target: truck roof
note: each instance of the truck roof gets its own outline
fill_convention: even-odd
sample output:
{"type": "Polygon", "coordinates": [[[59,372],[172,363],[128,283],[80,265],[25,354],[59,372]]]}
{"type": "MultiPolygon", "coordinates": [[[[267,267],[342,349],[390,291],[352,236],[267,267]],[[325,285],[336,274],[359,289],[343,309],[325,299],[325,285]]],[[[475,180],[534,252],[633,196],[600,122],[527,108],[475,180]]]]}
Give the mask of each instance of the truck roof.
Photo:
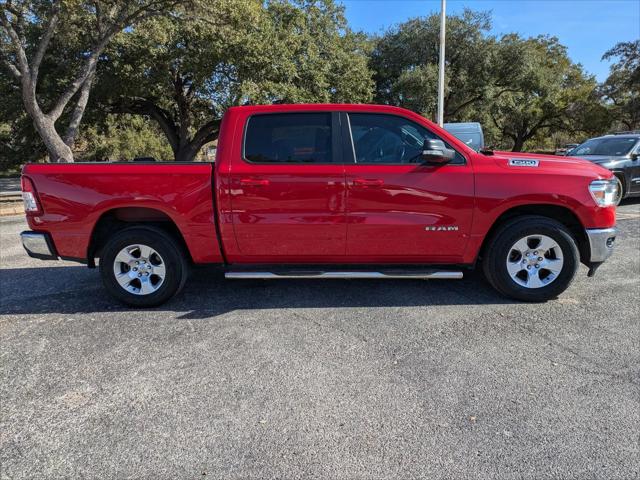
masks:
{"type": "Polygon", "coordinates": [[[225,113],[225,117],[230,120],[239,117],[248,117],[255,113],[280,113],[303,112],[334,111],[368,113],[382,113],[399,115],[414,120],[416,123],[425,122],[446,141],[464,150],[474,151],[474,150],[452,134],[439,126],[432,121],[410,110],[396,106],[373,104],[318,103],[307,103],[305,104],[282,104],[260,105],[250,105],[230,107],[225,113]]]}
{"type": "Polygon", "coordinates": [[[374,104],[355,104],[333,103],[302,103],[300,104],[281,104],[259,105],[250,105],[230,107],[228,111],[235,111],[240,110],[244,111],[269,112],[283,112],[311,110],[322,111],[326,110],[339,111],[385,112],[390,113],[401,113],[405,115],[409,114],[413,116],[418,115],[410,110],[395,106],[374,104]]]}

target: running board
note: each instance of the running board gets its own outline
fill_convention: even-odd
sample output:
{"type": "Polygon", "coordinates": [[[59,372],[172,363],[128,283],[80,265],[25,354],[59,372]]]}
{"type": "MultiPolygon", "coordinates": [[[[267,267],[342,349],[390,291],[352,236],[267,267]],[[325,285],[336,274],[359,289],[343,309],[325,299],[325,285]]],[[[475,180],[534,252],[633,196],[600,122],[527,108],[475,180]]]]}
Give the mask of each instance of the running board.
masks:
{"type": "Polygon", "coordinates": [[[272,272],[248,271],[229,271],[225,273],[225,278],[230,279],[462,279],[464,274],[460,271],[408,271],[404,272],[400,271],[379,272],[371,271],[324,271],[308,272],[302,271],[298,272],[294,271],[278,273],[272,272]]]}

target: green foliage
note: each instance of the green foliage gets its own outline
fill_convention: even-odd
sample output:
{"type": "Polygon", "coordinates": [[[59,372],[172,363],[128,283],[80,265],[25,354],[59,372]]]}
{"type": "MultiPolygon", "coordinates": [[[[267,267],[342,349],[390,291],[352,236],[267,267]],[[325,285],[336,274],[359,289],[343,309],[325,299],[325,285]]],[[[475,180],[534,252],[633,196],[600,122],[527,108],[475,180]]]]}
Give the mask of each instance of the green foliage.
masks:
{"type": "MultiPolygon", "coordinates": [[[[127,116],[96,115],[100,112],[94,112],[82,129],[74,149],[74,156],[80,161],[109,160],[121,160],[130,159],[136,156],[153,156],[159,159],[172,159],[171,150],[155,124],[142,117],[127,116]]],[[[34,162],[45,161],[47,152],[28,115],[23,110],[18,86],[7,77],[0,75],[0,172],[19,171],[19,167],[26,162],[34,162]]]]}
{"type": "MultiPolygon", "coordinates": [[[[347,26],[342,7],[329,0],[196,0],[185,2],[127,0],[113,4],[120,11],[156,4],[161,8],[173,3],[172,15],[152,15],[143,22],[119,32],[101,54],[87,113],[73,152],[82,159],[124,158],[135,155],[143,146],[165,156],[166,150],[158,151],[156,132],[163,132],[176,160],[192,159],[202,145],[216,138],[221,116],[228,106],[252,103],[290,102],[367,102],[371,100],[372,82],[367,63],[371,42],[363,35],[352,32],[347,26]],[[141,127],[128,115],[116,120],[109,113],[138,115],[157,124],[156,131],[141,127]],[[129,133],[142,135],[141,143],[131,138],[132,147],[127,150],[120,139],[127,138],[129,133]]],[[[59,21],[41,64],[37,99],[44,111],[52,108],[86,58],[87,45],[93,45],[104,30],[97,18],[109,18],[109,0],[94,2],[68,0],[61,3],[59,21]]],[[[43,158],[45,150],[22,106],[20,92],[9,88],[8,70],[1,70],[0,89],[8,94],[12,102],[0,115],[3,144],[0,150],[5,165],[43,158]]],[[[51,7],[50,1],[15,1],[24,14],[26,57],[33,58],[51,7]]],[[[71,120],[66,109],[56,124],[63,127],[71,120]]],[[[16,60],[10,48],[2,48],[7,60],[16,60]]]]}
{"type": "Polygon", "coordinates": [[[629,130],[640,129],[640,39],[633,42],[622,42],[617,44],[603,55],[603,60],[617,58],[618,60],[611,67],[609,76],[602,86],[601,91],[617,128],[625,128],[629,130]]]}
{"type": "MultiPolygon", "coordinates": [[[[158,159],[172,159],[172,152],[155,124],[142,117],[103,115],[99,112],[93,112],[81,131],[74,149],[74,158],[83,161],[106,160],[124,160],[140,156],[153,156],[158,159]]],[[[46,161],[47,151],[42,141],[34,128],[31,120],[22,107],[22,103],[18,86],[6,76],[0,75],[0,172],[18,172],[21,165],[27,162],[37,162],[46,161]]]]}
{"type": "Polygon", "coordinates": [[[371,100],[372,80],[367,66],[369,45],[365,36],[354,33],[348,28],[343,13],[343,7],[337,5],[331,0],[296,1],[272,0],[261,13],[256,30],[249,33],[251,45],[251,58],[247,63],[246,58],[238,63],[241,68],[241,102],[246,103],[286,102],[293,103],[344,102],[348,103],[367,102],[371,100]]]}
{"type": "Polygon", "coordinates": [[[594,79],[585,75],[581,67],[571,62],[566,53],[566,48],[559,44],[557,38],[540,36],[536,38],[523,39],[514,34],[504,37],[497,43],[496,58],[498,69],[509,69],[513,71],[512,77],[502,90],[494,95],[489,110],[492,121],[504,138],[509,138],[513,143],[512,148],[517,151],[522,150],[526,142],[542,131],[564,131],[579,132],[584,130],[587,123],[582,120],[592,116],[597,100],[592,94],[597,86],[594,79]]]}
{"type": "Polygon", "coordinates": [[[169,15],[179,3],[186,9],[191,1],[169,0],[60,0],[56,1],[38,0],[4,0],[0,12],[0,59],[4,68],[3,73],[8,72],[19,86],[24,108],[32,122],[47,150],[49,160],[55,162],[74,162],[73,149],[90,95],[97,65],[105,48],[115,35],[149,18],[169,15]],[[38,95],[44,86],[46,94],[38,95]]]}
{"type": "Polygon", "coordinates": [[[45,158],[46,150],[23,107],[19,87],[6,75],[0,69],[0,172],[14,170],[27,161],[37,161],[45,158]]]}
{"type": "MultiPolygon", "coordinates": [[[[378,39],[371,57],[371,65],[376,83],[376,101],[403,106],[433,119],[436,115],[439,48],[439,15],[413,19],[401,24],[378,39]]],[[[462,121],[469,116],[475,104],[488,99],[493,78],[491,64],[494,40],[486,35],[491,26],[489,13],[466,10],[461,14],[447,17],[447,29],[445,83],[445,120],[450,121],[462,121]]]]}
{"type": "Polygon", "coordinates": [[[75,156],[79,161],[128,161],[136,157],[153,157],[158,160],[173,160],[173,155],[169,146],[158,129],[156,124],[141,116],[125,115],[108,115],[104,121],[97,124],[89,125],[80,132],[80,137],[76,143],[75,156]]]}
{"type": "MultiPolygon", "coordinates": [[[[597,95],[595,80],[585,74],[580,66],[571,62],[564,47],[554,38],[543,36],[525,39],[515,34],[506,35],[499,39],[489,35],[491,25],[489,13],[466,11],[462,14],[447,17],[445,97],[445,122],[476,121],[482,122],[488,144],[497,147],[521,150],[528,141],[548,138],[550,132],[562,131],[573,135],[596,133],[606,129],[610,120],[597,95]]],[[[436,114],[438,73],[439,15],[410,20],[389,31],[377,40],[371,59],[371,65],[375,72],[377,101],[406,107],[433,119],[436,114]]]]}
{"type": "MultiPolygon", "coordinates": [[[[439,15],[408,20],[375,39],[352,31],[345,20],[343,7],[332,0],[192,0],[188,3],[166,0],[81,1],[67,0],[61,2],[60,20],[40,66],[37,91],[38,101],[44,111],[53,107],[86,59],[87,47],[99,39],[95,5],[123,8],[155,4],[171,8],[170,15],[153,15],[119,32],[101,53],[94,85],[74,149],[74,156],[82,160],[128,159],[139,156],[184,160],[192,159],[206,143],[216,138],[224,109],[234,105],[267,103],[374,102],[404,106],[433,119],[436,114],[436,93],[439,47],[439,15]]],[[[640,129],[640,41],[620,43],[605,53],[603,59],[615,59],[609,78],[600,86],[568,57],[566,50],[554,37],[523,38],[514,34],[497,38],[491,35],[490,13],[467,10],[447,18],[445,121],[481,121],[488,144],[500,148],[547,149],[608,131],[613,121],[615,128],[640,129]]],[[[45,160],[47,151],[24,108],[19,87],[6,66],[0,62],[0,170],[10,169],[27,161],[45,160]]],[[[52,2],[43,0],[13,1],[28,12],[23,31],[27,58],[33,58],[52,2]]],[[[15,57],[0,30],[0,60],[15,61],[15,57]]],[[[70,123],[70,112],[67,108],[55,124],[62,128],[70,123]]]]}
{"type": "Polygon", "coordinates": [[[284,102],[366,102],[371,100],[372,79],[367,66],[368,41],[363,35],[353,33],[347,28],[342,9],[331,0],[299,1],[272,0],[264,3],[251,0],[215,0],[200,3],[195,11],[178,12],[175,18],[155,18],[119,36],[107,52],[109,60],[100,68],[96,99],[112,111],[146,115],[157,121],[172,147],[176,159],[188,161],[201,146],[217,137],[218,122],[226,108],[240,104],[284,102]]]}

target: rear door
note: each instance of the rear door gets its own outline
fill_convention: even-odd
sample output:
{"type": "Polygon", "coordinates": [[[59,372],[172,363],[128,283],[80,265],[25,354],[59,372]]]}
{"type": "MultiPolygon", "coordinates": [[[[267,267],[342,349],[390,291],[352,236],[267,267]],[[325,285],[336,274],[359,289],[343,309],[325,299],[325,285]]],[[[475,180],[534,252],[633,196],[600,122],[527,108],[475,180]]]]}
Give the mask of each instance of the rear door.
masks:
{"type": "Polygon", "coordinates": [[[240,160],[231,162],[230,177],[230,189],[233,222],[238,249],[243,262],[325,262],[343,259],[346,246],[345,174],[339,144],[338,114],[325,111],[313,112],[274,113],[256,114],[248,118],[245,128],[240,160]]]}
{"type": "Polygon", "coordinates": [[[375,113],[343,113],[343,135],[348,138],[345,155],[351,162],[345,164],[347,187],[347,261],[446,263],[459,261],[464,253],[470,232],[474,202],[474,181],[471,166],[463,155],[458,153],[453,161],[446,165],[436,166],[425,165],[420,158],[425,138],[440,138],[424,126],[401,116],[375,113]]]}

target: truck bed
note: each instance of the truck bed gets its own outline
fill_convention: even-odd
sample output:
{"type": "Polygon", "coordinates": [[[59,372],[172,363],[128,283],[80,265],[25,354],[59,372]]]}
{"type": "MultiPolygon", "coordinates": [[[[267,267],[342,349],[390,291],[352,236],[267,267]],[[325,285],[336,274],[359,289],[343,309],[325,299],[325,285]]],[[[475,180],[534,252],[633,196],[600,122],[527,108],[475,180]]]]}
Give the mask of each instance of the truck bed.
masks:
{"type": "Polygon", "coordinates": [[[58,257],[83,260],[87,258],[94,226],[105,225],[100,219],[112,218],[118,221],[132,221],[143,219],[171,220],[178,227],[194,263],[212,263],[221,262],[222,258],[215,231],[212,184],[213,164],[209,163],[122,163],[27,164],[22,174],[33,181],[44,210],[42,216],[28,216],[29,225],[32,230],[50,233],[57,250],[58,257]]]}

